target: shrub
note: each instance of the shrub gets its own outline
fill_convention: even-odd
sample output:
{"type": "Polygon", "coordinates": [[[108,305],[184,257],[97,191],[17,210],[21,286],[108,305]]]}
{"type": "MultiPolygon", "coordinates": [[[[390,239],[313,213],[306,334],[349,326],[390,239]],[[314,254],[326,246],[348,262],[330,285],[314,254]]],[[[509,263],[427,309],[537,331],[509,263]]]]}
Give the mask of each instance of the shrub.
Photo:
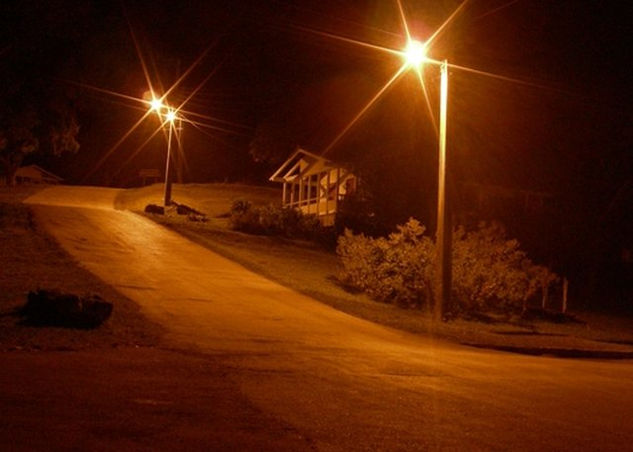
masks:
{"type": "MultiPolygon", "coordinates": [[[[465,312],[488,310],[525,309],[530,298],[556,281],[557,276],[545,267],[533,264],[519,246],[518,241],[507,239],[501,225],[481,223],[476,230],[468,232],[462,227],[457,228],[453,235],[453,252],[452,259],[453,281],[452,291],[453,309],[465,312]]],[[[387,238],[370,238],[362,234],[354,235],[349,229],[339,238],[337,250],[344,268],[341,278],[344,282],[367,293],[375,299],[407,306],[418,306],[430,302],[435,271],[435,247],[430,238],[424,235],[425,228],[413,218],[387,238]]]]}
{"type": "Polygon", "coordinates": [[[260,234],[262,233],[262,227],[260,223],[258,214],[249,201],[242,200],[238,200],[233,202],[230,213],[230,223],[232,228],[238,230],[249,233],[260,234]]]}
{"type": "Polygon", "coordinates": [[[387,228],[378,215],[375,214],[373,204],[368,194],[363,192],[355,192],[347,196],[339,202],[335,219],[335,228],[337,235],[342,235],[346,229],[350,230],[357,233],[361,232],[372,237],[386,236],[392,228],[387,228]]]}
{"type": "Polygon", "coordinates": [[[232,203],[231,210],[231,215],[240,215],[245,213],[251,209],[252,208],[252,204],[248,201],[244,200],[237,200],[232,203]]]}
{"type": "Polygon", "coordinates": [[[278,206],[272,204],[254,208],[250,202],[240,200],[234,202],[231,210],[230,221],[233,229],[248,233],[264,235],[274,235],[292,238],[301,238],[315,241],[325,245],[333,241],[333,229],[323,227],[315,215],[303,215],[298,209],[278,206]]]}
{"type": "Polygon", "coordinates": [[[526,270],[530,264],[524,252],[519,249],[519,243],[515,240],[506,240],[503,228],[496,224],[488,225],[481,223],[476,231],[466,232],[463,227],[459,227],[454,233],[452,271],[453,269],[453,296],[461,308],[467,311],[478,310],[487,307],[493,307],[502,308],[506,305],[514,305],[520,302],[525,298],[529,283],[529,276],[526,270]]]}
{"type": "Polygon", "coordinates": [[[507,239],[504,228],[498,223],[480,223],[476,230],[467,233],[463,227],[458,227],[454,234],[453,245],[453,297],[457,302],[459,308],[468,311],[487,309],[526,310],[527,302],[540,290],[545,290],[559,278],[545,266],[535,265],[520,248],[519,241],[512,239],[507,239]]]}
{"type": "Polygon", "coordinates": [[[433,245],[430,239],[424,236],[425,228],[417,220],[411,219],[404,225],[398,226],[398,230],[387,238],[370,238],[362,234],[354,235],[349,229],[339,238],[337,252],[343,263],[344,268],[341,279],[348,284],[364,291],[375,299],[409,307],[419,306],[429,302],[431,297],[431,274],[433,251],[433,245]]]}

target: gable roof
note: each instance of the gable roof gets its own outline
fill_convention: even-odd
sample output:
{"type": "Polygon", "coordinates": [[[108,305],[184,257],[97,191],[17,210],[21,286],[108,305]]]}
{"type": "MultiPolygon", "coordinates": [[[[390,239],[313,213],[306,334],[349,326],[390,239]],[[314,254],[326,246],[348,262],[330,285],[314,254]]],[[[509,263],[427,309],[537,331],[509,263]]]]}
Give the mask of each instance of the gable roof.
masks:
{"type": "Polygon", "coordinates": [[[343,167],[321,156],[312,153],[303,149],[298,148],[277,170],[268,180],[278,182],[283,182],[295,179],[298,175],[307,176],[321,172],[343,167]]]}
{"type": "Polygon", "coordinates": [[[51,179],[55,181],[60,182],[64,179],[56,175],[51,172],[46,170],[38,165],[33,164],[21,167],[16,171],[16,176],[20,176],[20,172],[26,172],[33,171],[38,172],[47,179],[51,179]]]}

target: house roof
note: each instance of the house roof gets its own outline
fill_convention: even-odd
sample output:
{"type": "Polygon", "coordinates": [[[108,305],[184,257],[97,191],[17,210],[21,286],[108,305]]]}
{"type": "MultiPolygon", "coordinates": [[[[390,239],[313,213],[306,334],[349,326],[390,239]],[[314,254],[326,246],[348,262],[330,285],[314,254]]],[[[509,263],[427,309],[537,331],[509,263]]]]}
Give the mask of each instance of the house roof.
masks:
{"type": "Polygon", "coordinates": [[[306,176],[333,169],[343,167],[321,156],[312,153],[303,149],[298,148],[277,170],[268,180],[278,182],[285,182],[295,179],[298,175],[306,176]]]}
{"type": "Polygon", "coordinates": [[[21,167],[17,170],[16,175],[20,175],[20,172],[24,172],[35,171],[50,179],[60,182],[64,179],[52,173],[37,165],[29,165],[21,167]]]}

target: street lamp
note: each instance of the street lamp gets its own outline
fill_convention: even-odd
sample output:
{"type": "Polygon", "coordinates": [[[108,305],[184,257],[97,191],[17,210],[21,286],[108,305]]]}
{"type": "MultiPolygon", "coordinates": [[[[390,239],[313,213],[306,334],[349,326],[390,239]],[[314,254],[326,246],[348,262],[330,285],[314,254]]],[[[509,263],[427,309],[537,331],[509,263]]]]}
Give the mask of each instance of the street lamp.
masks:
{"type": "Polygon", "coordinates": [[[396,0],[399,10],[404,30],[407,37],[407,44],[404,49],[398,50],[341,36],[317,32],[319,34],[364,47],[382,51],[401,56],[405,62],[393,76],[363,108],[323,152],[324,155],[331,149],[405,71],[411,68],[415,69],[422,86],[428,104],[428,98],[423,79],[422,68],[423,64],[432,64],[440,67],[440,113],[438,133],[439,143],[438,174],[438,194],[436,244],[437,252],[436,299],[434,315],[437,320],[442,320],[445,312],[449,306],[451,293],[451,263],[452,227],[450,221],[448,195],[450,191],[447,186],[451,179],[447,177],[448,162],[446,150],[448,89],[448,67],[510,81],[524,82],[461,66],[451,65],[445,60],[441,61],[430,58],[426,54],[428,49],[436,39],[466,5],[469,0],[464,0],[453,12],[443,24],[424,42],[412,40],[401,0],[396,0]]]}
{"type": "Polygon", "coordinates": [[[174,122],[176,118],[176,112],[172,108],[168,108],[165,118],[166,122],[169,126],[167,152],[165,174],[164,201],[164,206],[165,208],[171,205],[171,177],[170,170],[171,150],[172,134],[174,126],[174,122]]]}
{"type": "Polygon", "coordinates": [[[440,101],[439,136],[438,183],[437,217],[436,238],[437,259],[436,290],[436,301],[434,309],[434,315],[437,320],[441,320],[450,303],[451,289],[451,265],[452,229],[447,203],[447,179],[446,175],[447,169],[446,140],[448,91],[448,65],[447,60],[437,61],[426,56],[426,46],[418,41],[410,39],[403,53],[407,65],[416,69],[421,76],[420,68],[422,64],[429,63],[440,66],[440,101]]]}
{"type": "Polygon", "coordinates": [[[171,149],[172,137],[175,119],[178,119],[176,110],[163,103],[162,99],[153,98],[150,102],[150,110],[156,111],[161,121],[164,120],[163,125],[167,124],[169,126],[168,133],[167,151],[165,171],[164,194],[164,207],[171,205],[171,176],[170,171],[171,149]],[[163,115],[163,110],[167,110],[163,115]]]}
{"type": "Polygon", "coordinates": [[[159,99],[153,98],[150,102],[150,109],[156,111],[160,113],[161,109],[163,108],[163,104],[161,99],[159,99]]]}
{"type": "Polygon", "coordinates": [[[408,65],[412,67],[418,68],[427,60],[426,53],[426,46],[419,41],[415,40],[409,40],[404,52],[405,59],[408,65]]]}

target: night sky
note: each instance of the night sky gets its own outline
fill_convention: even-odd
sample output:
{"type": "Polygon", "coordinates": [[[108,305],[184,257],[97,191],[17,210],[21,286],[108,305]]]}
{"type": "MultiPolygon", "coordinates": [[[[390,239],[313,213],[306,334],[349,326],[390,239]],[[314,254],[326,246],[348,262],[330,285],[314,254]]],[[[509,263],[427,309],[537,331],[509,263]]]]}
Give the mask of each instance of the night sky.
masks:
{"type": "MultiPolygon", "coordinates": [[[[265,181],[275,165],[298,145],[320,154],[401,65],[399,58],[322,35],[328,33],[395,49],[403,48],[405,36],[395,0],[247,1],[20,1],[1,2],[0,59],[5,86],[17,84],[47,85],[46,94],[63,92],[71,98],[80,124],[80,153],[56,158],[34,154],[31,160],[44,164],[72,182],[132,186],[140,168],[163,168],[166,141],[160,134],[140,152],[134,152],[159,124],[148,119],[98,167],[97,163],[143,114],[145,106],[104,92],[110,91],[140,99],[148,88],[134,42],[133,32],[157,92],[166,89],[206,51],[205,56],[168,98],[174,105],[189,95],[209,74],[214,73],[184,108],[207,125],[198,129],[187,125],[183,135],[188,165],[183,181],[265,181]],[[274,149],[267,162],[254,162],[248,149],[258,138],[274,149]]],[[[633,16],[629,2],[614,0],[471,0],[436,40],[429,56],[515,80],[451,70],[450,83],[448,144],[456,179],[550,192],[566,202],[559,214],[577,217],[570,234],[595,230],[630,243],[631,203],[633,199],[632,122],[631,44],[633,16]]],[[[374,185],[398,187],[392,205],[402,209],[418,200],[432,211],[437,142],[418,83],[411,73],[402,77],[327,155],[351,163],[374,185]]],[[[425,41],[462,2],[452,0],[402,1],[412,34],[425,41]]],[[[431,102],[437,106],[439,72],[430,67],[425,73],[431,102]]]]}
{"type": "MultiPolygon", "coordinates": [[[[207,129],[208,135],[188,130],[189,158],[202,163],[210,156],[216,170],[192,172],[191,179],[238,177],[256,128],[274,121],[289,130],[290,140],[319,153],[393,73],[400,63],[398,58],[314,34],[310,30],[326,32],[392,48],[401,48],[404,37],[396,1],[189,1],[74,2],[59,0],[3,2],[2,63],[27,77],[85,84],[74,93],[80,114],[82,155],[75,158],[83,167],[114,143],[139,114],[130,103],[85,87],[90,86],[140,98],[147,88],[131,34],[133,30],[156,86],[168,86],[207,48],[208,54],[172,95],[174,102],[185,97],[213,70],[217,71],[185,108],[245,127],[226,127],[231,133],[207,129]]],[[[463,177],[487,177],[498,183],[552,184],[554,179],[580,176],[607,157],[625,151],[631,142],[630,124],[632,91],[629,76],[631,64],[631,15],[625,1],[472,0],[435,43],[430,55],[458,64],[532,83],[534,87],[461,72],[451,72],[450,133],[463,177]]],[[[366,136],[388,117],[393,123],[384,132],[384,142],[414,134],[432,135],[422,98],[405,76],[332,152],[357,158],[366,136]]],[[[424,41],[461,2],[445,0],[429,2],[403,2],[413,33],[424,41]]],[[[136,146],[133,136],[110,163],[114,167],[136,146]]],[[[428,71],[429,91],[436,91],[437,74],[428,71]]],[[[152,157],[141,152],[139,159],[152,157]]]]}

